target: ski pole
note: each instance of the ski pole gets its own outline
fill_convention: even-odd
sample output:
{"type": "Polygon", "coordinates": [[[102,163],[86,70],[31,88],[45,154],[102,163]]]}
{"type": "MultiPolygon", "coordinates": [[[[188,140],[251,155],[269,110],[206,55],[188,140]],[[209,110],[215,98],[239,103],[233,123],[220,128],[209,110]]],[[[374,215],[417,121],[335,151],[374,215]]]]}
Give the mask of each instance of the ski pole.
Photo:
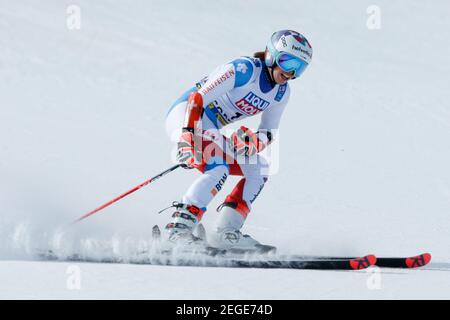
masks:
{"type": "Polygon", "coordinates": [[[113,199],[109,201],[97,208],[85,214],[76,220],[72,222],[72,224],[76,223],[96,213],[114,203],[132,193],[158,179],[180,167],[184,167],[186,165],[184,164],[177,164],[164,171],[157,175],[147,180],[126,192],[113,199]]]}

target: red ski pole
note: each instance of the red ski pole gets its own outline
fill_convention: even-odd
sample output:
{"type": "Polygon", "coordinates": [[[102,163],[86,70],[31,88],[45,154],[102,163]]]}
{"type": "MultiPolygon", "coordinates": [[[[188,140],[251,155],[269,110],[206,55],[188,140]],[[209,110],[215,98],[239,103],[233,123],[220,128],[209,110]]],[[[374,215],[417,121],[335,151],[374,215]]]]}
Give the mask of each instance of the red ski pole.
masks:
{"type": "Polygon", "coordinates": [[[145,181],[137,186],[126,192],[111,200],[97,208],[85,214],[73,222],[72,224],[76,223],[96,213],[114,203],[121,199],[130,194],[151,183],[152,182],[173,171],[179,167],[183,167],[186,165],[182,164],[177,164],[155,176],[145,181]]]}

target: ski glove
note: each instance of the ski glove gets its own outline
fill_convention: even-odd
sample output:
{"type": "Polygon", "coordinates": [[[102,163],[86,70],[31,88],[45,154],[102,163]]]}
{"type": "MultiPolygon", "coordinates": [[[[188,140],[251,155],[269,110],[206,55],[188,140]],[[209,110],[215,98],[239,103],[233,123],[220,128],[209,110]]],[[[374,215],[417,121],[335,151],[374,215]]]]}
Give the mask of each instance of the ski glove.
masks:
{"type": "Polygon", "coordinates": [[[237,155],[252,156],[264,149],[266,146],[259,138],[257,133],[252,132],[251,130],[244,126],[241,126],[238,130],[231,135],[230,140],[230,147],[237,155]]]}
{"type": "Polygon", "coordinates": [[[186,165],[185,168],[188,169],[197,168],[201,162],[202,156],[202,152],[197,148],[195,141],[199,138],[196,138],[194,134],[194,130],[190,128],[183,128],[181,136],[177,146],[178,146],[177,159],[179,162],[186,165]]]}

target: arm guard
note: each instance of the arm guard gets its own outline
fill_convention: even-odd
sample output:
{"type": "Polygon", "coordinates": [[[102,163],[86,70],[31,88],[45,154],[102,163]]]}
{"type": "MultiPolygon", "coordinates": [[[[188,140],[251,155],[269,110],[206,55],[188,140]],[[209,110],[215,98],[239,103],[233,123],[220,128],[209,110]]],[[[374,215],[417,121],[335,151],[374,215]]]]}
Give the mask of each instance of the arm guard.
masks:
{"type": "Polygon", "coordinates": [[[187,107],[184,121],[183,128],[195,129],[196,125],[200,120],[202,116],[203,110],[203,100],[202,96],[198,91],[191,93],[188,99],[187,107]]]}

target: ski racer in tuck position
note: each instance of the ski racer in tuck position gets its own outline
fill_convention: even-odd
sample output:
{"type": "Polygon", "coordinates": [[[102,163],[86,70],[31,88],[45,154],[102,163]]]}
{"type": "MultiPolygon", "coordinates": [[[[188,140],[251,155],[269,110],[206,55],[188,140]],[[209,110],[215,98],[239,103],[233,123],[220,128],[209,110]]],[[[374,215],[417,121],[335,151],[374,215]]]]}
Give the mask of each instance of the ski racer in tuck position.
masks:
{"type": "Polygon", "coordinates": [[[268,178],[268,163],[259,153],[275,139],[275,133],[279,126],[280,118],[289,100],[290,90],[288,82],[299,77],[310,63],[312,56],[312,49],[306,38],[299,33],[291,30],[281,30],[271,35],[264,52],[256,52],[253,57],[240,57],[220,66],[182,95],[169,109],[166,120],[166,130],[171,140],[177,144],[177,160],[187,168],[197,168],[202,174],[192,184],[185,193],[180,202],[174,202],[172,206],[176,209],[164,231],[164,244],[169,245],[195,245],[204,241],[193,235],[194,228],[201,220],[209,204],[222,187],[229,175],[238,175],[243,177],[217,209],[220,214],[214,229],[208,240],[209,244],[216,248],[229,249],[234,248],[252,251],[262,245],[251,236],[242,234],[240,230],[251,210],[251,206],[259,194],[268,178]],[[242,125],[228,138],[219,131],[228,124],[261,114],[261,120],[256,133],[242,125]]]}

